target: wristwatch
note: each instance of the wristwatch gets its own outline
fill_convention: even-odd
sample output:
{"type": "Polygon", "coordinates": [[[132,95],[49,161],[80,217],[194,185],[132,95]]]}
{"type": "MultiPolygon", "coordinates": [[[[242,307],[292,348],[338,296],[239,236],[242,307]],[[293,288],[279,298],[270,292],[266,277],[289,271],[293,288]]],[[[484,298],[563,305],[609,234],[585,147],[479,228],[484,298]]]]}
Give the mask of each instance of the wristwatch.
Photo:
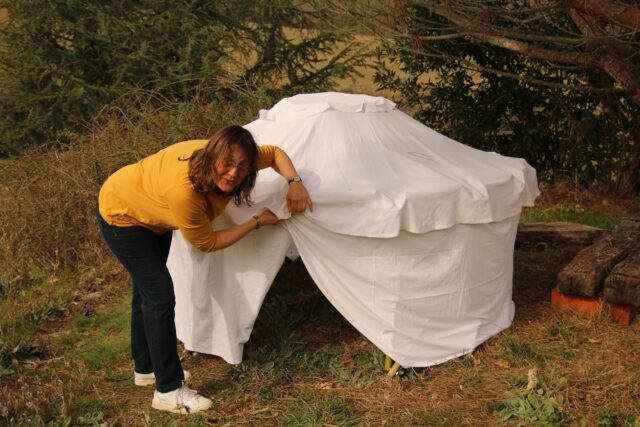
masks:
{"type": "Polygon", "coordinates": [[[257,215],[253,215],[253,219],[256,221],[257,225],[255,229],[255,230],[259,229],[262,225],[262,224],[259,218],[259,215],[255,214],[257,215]]]}
{"type": "Polygon", "coordinates": [[[288,180],[288,184],[291,184],[293,182],[302,182],[302,178],[300,176],[296,175],[288,180]]]}

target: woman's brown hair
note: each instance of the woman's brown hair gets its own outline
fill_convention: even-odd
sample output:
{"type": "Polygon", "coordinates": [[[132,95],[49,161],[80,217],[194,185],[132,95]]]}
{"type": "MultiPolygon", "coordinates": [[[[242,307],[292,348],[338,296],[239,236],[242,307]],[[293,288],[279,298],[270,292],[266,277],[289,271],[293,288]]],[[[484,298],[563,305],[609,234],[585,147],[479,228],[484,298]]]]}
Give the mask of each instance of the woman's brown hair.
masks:
{"type": "Polygon", "coordinates": [[[232,191],[231,195],[236,206],[240,206],[244,202],[247,206],[251,204],[250,194],[254,186],[257,175],[258,157],[258,148],[250,132],[240,126],[233,125],[222,128],[215,133],[204,148],[194,151],[189,158],[183,160],[189,160],[189,177],[197,193],[202,194],[213,192],[222,193],[215,183],[221,178],[216,172],[216,164],[226,161],[230,155],[231,147],[236,145],[244,152],[249,168],[247,175],[232,191]]]}

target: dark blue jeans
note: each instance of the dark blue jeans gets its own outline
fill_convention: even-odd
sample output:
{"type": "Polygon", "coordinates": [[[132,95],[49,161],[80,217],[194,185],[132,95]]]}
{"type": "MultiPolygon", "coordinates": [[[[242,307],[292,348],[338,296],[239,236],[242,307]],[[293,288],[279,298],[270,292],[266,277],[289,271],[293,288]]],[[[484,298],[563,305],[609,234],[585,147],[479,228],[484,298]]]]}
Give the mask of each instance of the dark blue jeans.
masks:
{"type": "Polygon", "coordinates": [[[97,216],[100,229],[109,247],[132,277],[133,287],[131,329],[131,344],[136,373],[155,373],[157,391],[168,392],[180,387],[184,378],[177,350],[177,342],[175,324],[175,297],[172,280],[166,265],[172,233],[168,232],[160,235],[140,226],[121,227],[108,225],[98,212],[97,216]]]}

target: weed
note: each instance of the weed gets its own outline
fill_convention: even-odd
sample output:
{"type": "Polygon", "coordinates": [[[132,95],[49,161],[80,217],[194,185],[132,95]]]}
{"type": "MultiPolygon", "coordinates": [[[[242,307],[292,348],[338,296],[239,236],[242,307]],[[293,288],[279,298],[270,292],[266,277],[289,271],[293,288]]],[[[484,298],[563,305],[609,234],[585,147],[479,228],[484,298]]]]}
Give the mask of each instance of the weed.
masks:
{"type": "Polygon", "coordinates": [[[411,414],[400,422],[397,424],[400,425],[425,426],[436,427],[447,427],[464,425],[462,415],[458,412],[447,409],[423,409],[411,414]]]}
{"type": "Polygon", "coordinates": [[[304,353],[305,349],[305,339],[298,330],[288,327],[284,327],[276,331],[270,342],[261,346],[258,350],[258,361],[261,363],[271,363],[276,364],[288,362],[304,353]]]}
{"type": "Polygon", "coordinates": [[[627,427],[625,426],[634,427],[640,427],[640,418],[636,419],[632,414],[612,410],[608,408],[603,411],[597,414],[595,419],[597,427],[627,427]]]}
{"type": "Polygon", "coordinates": [[[565,416],[563,407],[564,397],[560,392],[567,386],[567,380],[561,377],[553,387],[549,387],[541,376],[538,375],[536,369],[531,369],[529,373],[526,388],[517,390],[511,392],[499,403],[490,409],[498,413],[501,422],[515,422],[519,425],[552,425],[561,422],[565,416]]]}
{"type": "Polygon", "coordinates": [[[30,345],[21,340],[16,341],[18,342],[11,343],[0,337],[0,367],[5,368],[0,374],[0,375],[13,373],[13,370],[7,368],[17,365],[21,361],[27,360],[38,356],[37,355],[36,350],[30,345]]]}
{"type": "Polygon", "coordinates": [[[283,424],[289,426],[316,426],[327,425],[358,426],[363,424],[361,411],[353,407],[352,403],[342,395],[322,395],[306,393],[298,393],[295,397],[296,404],[291,409],[288,416],[283,420],[283,424]]]}
{"type": "Polygon", "coordinates": [[[505,345],[508,351],[505,358],[515,367],[524,363],[528,364],[545,362],[546,358],[544,351],[540,348],[531,344],[520,337],[507,337],[504,342],[505,345]]]}
{"type": "Polygon", "coordinates": [[[369,351],[363,361],[365,365],[379,372],[384,371],[385,365],[386,355],[381,351],[377,349],[372,349],[374,350],[369,351]]]}
{"type": "Polygon", "coordinates": [[[548,330],[548,337],[553,341],[560,341],[558,345],[549,348],[549,352],[560,357],[567,359],[574,357],[581,351],[578,349],[578,345],[586,331],[582,328],[576,325],[564,322],[559,322],[550,326],[548,330]]]}
{"type": "MultiPolygon", "coordinates": [[[[47,423],[40,415],[36,415],[31,423],[32,426],[38,426],[42,425],[48,427],[67,427],[72,426],[72,418],[66,417],[61,420],[49,420],[47,423]]],[[[84,423],[79,425],[85,425],[84,423]]]]}
{"type": "Polygon", "coordinates": [[[362,389],[371,385],[375,380],[377,376],[372,376],[369,370],[357,367],[354,368],[332,369],[334,376],[341,380],[344,385],[358,389],[362,389]]]}
{"type": "Polygon", "coordinates": [[[306,370],[328,371],[327,370],[335,371],[344,365],[340,360],[340,356],[344,354],[344,349],[341,347],[332,347],[330,348],[323,348],[322,351],[311,353],[306,352],[301,355],[299,363],[300,367],[306,370]]]}
{"type": "Polygon", "coordinates": [[[558,337],[562,340],[565,345],[570,346],[574,346],[578,343],[579,337],[583,335],[585,332],[584,328],[580,327],[580,326],[563,322],[559,322],[553,324],[548,330],[548,335],[551,337],[558,337]]]}
{"type": "Polygon", "coordinates": [[[63,295],[56,295],[53,299],[49,299],[41,305],[41,303],[37,302],[29,305],[25,316],[27,321],[37,323],[44,321],[51,321],[60,319],[67,316],[70,310],[68,306],[69,298],[63,295]]]}

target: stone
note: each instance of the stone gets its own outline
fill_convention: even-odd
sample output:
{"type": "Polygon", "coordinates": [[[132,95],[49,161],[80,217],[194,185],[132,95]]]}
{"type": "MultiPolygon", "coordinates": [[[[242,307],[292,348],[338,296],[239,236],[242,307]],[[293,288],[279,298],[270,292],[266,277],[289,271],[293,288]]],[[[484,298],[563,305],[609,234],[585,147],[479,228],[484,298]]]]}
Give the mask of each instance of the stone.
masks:
{"type": "Polygon", "coordinates": [[[519,224],[516,239],[516,247],[536,247],[539,243],[554,244],[563,244],[570,243],[585,246],[591,244],[605,233],[603,229],[567,222],[552,222],[550,223],[535,223],[519,224]]]}
{"type": "Polygon", "coordinates": [[[605,281],[603,294],[606,301],[617,304],[632,306],[637,308],[640,307],[640,248],[636,247],[625,259],[615,266],[605,281]]]}

